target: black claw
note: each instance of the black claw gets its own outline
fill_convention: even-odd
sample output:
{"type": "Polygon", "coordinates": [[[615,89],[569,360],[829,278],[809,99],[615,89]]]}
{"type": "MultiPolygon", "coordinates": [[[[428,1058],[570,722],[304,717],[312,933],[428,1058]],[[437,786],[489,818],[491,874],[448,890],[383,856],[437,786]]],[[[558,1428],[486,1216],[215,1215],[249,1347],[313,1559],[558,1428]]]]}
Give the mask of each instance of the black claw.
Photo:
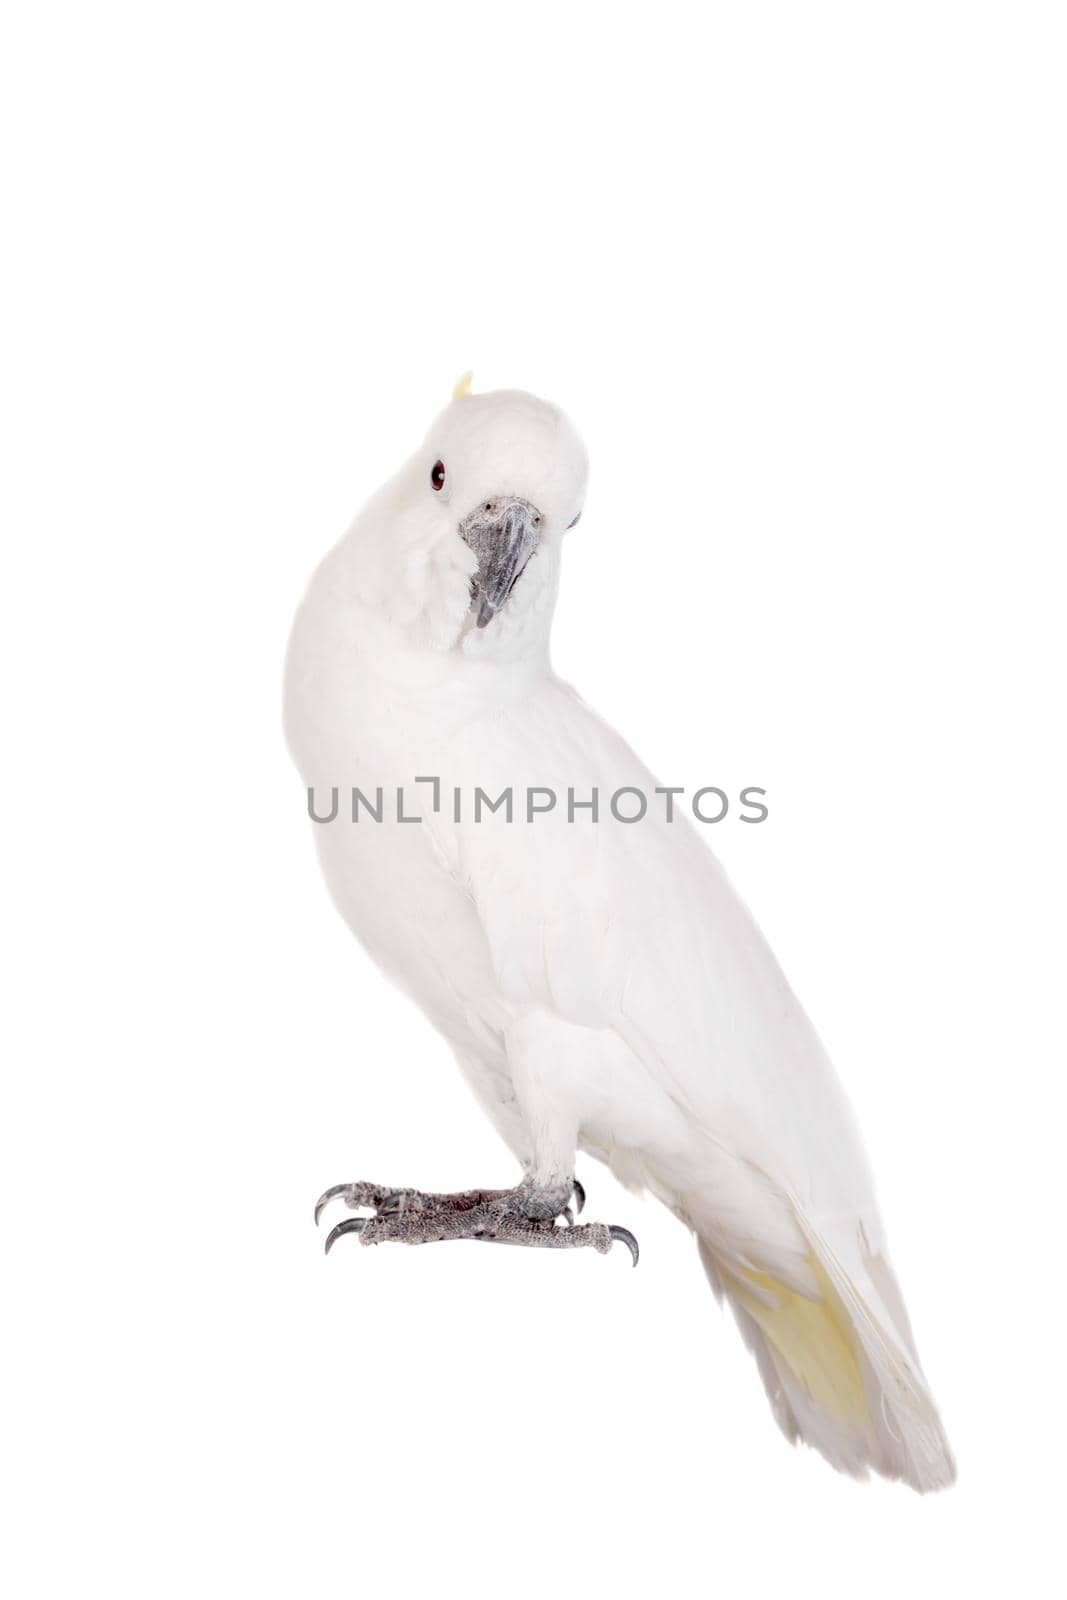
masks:
{"type": "Polygon", "coordinates": [[[350,1188],[350,1184],[342,1183],[328,1188],[319,1198],[315,1204],[314,1215],[315,1226],[318,1225],[323,1209],[333,1199],[343,1194],[350,1188]]]}
{"type": "Polygon", "coordinates": [[[325,1243],[325,1253],[328,1255],[335,1241],[344,1234],[353,1233],[361,1233],[371,1219],[366,1217],[353,1217],[344,1220],[335,1226],[327,1237],[325,1243]]]}
{"type": "Polygon", "coordinates": [[[626,1228],[616,1225],[609,1225],[609,1233],[614,1241],[623,1242],[631,1252],[634,1267],[638,1265],[639,1255],[639,1246],[636,1237],[626,1228]]]}
{"type": "Polygon", "coordinates": [[[578,1179],[574,1177],[573,1182],[573,1196],[575,1204],[576,1215],[580,1215],[586,1203],[586,1194],[584,1188],[578,1179]]]}

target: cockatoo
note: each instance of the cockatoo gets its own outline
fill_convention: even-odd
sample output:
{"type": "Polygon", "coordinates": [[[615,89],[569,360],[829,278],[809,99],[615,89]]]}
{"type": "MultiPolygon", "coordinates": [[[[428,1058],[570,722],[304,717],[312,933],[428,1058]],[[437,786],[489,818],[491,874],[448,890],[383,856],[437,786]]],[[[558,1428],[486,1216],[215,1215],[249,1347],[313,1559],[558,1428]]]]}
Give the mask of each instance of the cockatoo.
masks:
{"type": "Polygon", "coordinates": [[[652,797],[658,784],[626,743],[551,670],[549,639],[565,532],[582,513],[587,457],[576,431],[557,407],[520,391],[473,394],[464,380],[419,449],[367,505],[315,573],[294,623],[286,666],[286,735],[308,792],[321,864],[340,914],[379,965],[412,996],[451,1046],[461,1071],[523,1172],[515,1188],[442,1195],[360,1181],[336,1185],[321,1196],[369,1213],[340,1222],[328,1238],[355,1231],[363,1245],[475,1237],[546,1248],[638,1249],[628,1229],[575,1221],[585,1196],[574,1175],[577,1150],[602,1161],[626,1187],[652,1193],[693,1232],[712,1289],[729,1303],[786,1438],[810,1443],[836,1467],[860,1477],[872,1469],[926,1491],[951,1483],[955,1469],[889,1262],[869,1169],[850,1107],[822,1045],[751,916],[695,828],[666,806],[607,806],[621,789],[652,797]]]}

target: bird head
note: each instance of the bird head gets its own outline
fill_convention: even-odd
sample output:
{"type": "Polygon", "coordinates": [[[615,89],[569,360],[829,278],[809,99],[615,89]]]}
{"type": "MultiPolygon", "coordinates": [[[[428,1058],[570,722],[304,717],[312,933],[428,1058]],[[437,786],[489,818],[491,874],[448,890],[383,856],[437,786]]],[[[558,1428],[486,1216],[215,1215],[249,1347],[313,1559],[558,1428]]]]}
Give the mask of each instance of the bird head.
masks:
{"type": "Polygon", "coordinates": [[[570,423],[556,407],[519,390],[472,395],[468,380],[461,380],[451,402],[431,426],[424,444],[356,521],[352,551],[364,603],[415,644],[488,656],[514,654],[520,646],[547,637],[556,590],[560,547],[564,532],[579,519],[588,471],[584,447],[570,423]]]}

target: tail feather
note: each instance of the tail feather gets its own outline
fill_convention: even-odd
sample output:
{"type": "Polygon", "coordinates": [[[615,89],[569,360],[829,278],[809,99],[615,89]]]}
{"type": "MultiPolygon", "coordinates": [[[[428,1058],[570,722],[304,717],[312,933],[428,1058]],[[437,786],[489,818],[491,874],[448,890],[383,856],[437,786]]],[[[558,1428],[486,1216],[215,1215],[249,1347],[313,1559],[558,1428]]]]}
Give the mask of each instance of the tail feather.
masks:
{"type": "Polygon", "coordinates": [[[806,1241],[814,1291],[804,1294],[769,1272],[726,1259],[705,1236],[700,1239],[700,1254],[715,1292],[728,1298],[744,1340],[753,1353],[778,1424],[791,1442],[801,1439],[821,1452],[836,1468],[862,1478],[871,1469],[925,1492],[949,1485],[956,1475],[951,1452],[915,1351],[900,1293],[887,1261],[855,1247],[847,1264],[799,1211],[796,1218],[806,1241]]]}

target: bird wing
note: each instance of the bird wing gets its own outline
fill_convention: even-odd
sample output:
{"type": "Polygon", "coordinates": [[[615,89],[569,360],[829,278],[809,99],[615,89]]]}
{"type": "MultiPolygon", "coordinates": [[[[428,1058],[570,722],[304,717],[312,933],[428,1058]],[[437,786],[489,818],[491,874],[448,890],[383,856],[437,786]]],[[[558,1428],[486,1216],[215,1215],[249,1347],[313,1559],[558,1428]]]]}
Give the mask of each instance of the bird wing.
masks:
{"type": "MultiPolygon", "coordinates": [[[[681,813],[669,823],[653,777],[623,740],[566,686],[554,681],[489,733],[472,727],[452,754],[488,791],[512,785],[518,814],[510,827],[497,816],[466,827],[462,867],[485,930],[498,981],[513,1002],[547,1009],[580,1026],[611,1031],[629,1046],[656,1084],[715,1142],[728,1143],[745,1160],[767,1164],[781,1185],[818,1208],[866,1207],[872,1187],[850,1108],[820,1042],[756,924],[711,852],[681,813]],[[622,824],[610,816],[609,798],[625,787],[649,797],[648,813],[638,822],[622,824]],[[522,803],[527,786],[555,792],[555,809],[526,823],[522,803]],[[599,792],[600,820],[579,808],[568,821],[568,790],[577,802],[587,801],[599,792]]],[[[619,808],[638,809],[633,794],[620,799],[619,808]]]]}

